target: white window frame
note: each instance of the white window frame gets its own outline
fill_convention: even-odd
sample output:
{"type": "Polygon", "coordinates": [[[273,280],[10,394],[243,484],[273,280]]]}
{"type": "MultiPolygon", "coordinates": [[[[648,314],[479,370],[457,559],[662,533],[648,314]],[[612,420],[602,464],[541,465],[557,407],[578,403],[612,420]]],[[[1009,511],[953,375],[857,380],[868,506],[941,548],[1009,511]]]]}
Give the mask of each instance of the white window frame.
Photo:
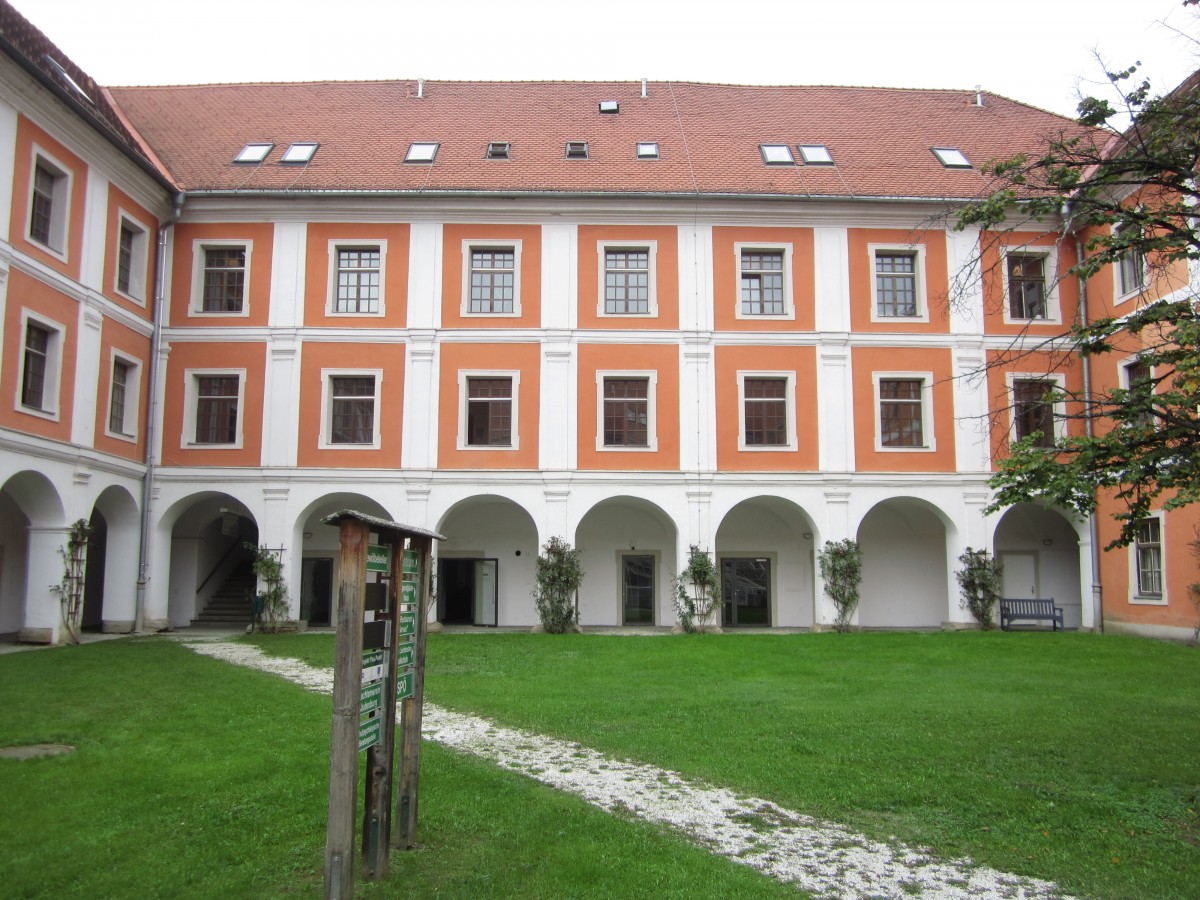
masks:
{"type": "Polygon", "coordinates": [[[146,303],[147,294],[146,290],[149,255],[150,227],[129,213],[124,208],[119,208],[115,248],[116,252],[113,276],[113,292],[142,306],[146,303]],[[122,290],[120,286],[120,232],[122,225],[127,225],[134,233],[134,241],[131,254],[129,290],[122,290]]]}
{"type": "Polygon", "coordinates": [[[67,262],[70,236],[70,207],[73,190],[74,172],[35,142],[32,149],[32,161],[29,174],[29,192],[27,196],[25,237],[30,242],[60,261],[67,262]],[[54,177],[51,202],[50,243],[44,243],[32,235],[34,187],[39,163],[54,177]]]}
{"type": "Polygon", "coordinates": [[[1003,248],[1001,255],[1001,264],[1003,299],[1003,321],[1007,324],[1061,324],[1062,320],[1057,277],[1057,248],[1032,245],[1011,245],[1003,248]],[[1008,259],[1009,255],[1024,256],[1040,256],[1043,261],[1043,276],[1045,284],[1046,308],[1046,316],[1042,318],[1019,318],[1012,316],[1009,280],[1008,259]]]}
{"type": "Polygon", "coordinates": [[[655,160],[660,158],[660,146],[658,142],[652,141],[640,141],[636,143],[636,149],[635,154],[637,159],[644,160],[655,160]]]}
{"type": "MultiPolygon", "coordinates": [[[[1054,386],[1055,391],[1061,393],[1065,392],[1065,375],[1042,372],[1024,371],[1020,372],[1009,372],[1005,374],[1009,424],[1009,443],[1017,442],[1014,386],[1016,382],[1033,381],[1051,382],[1054,386]]],[[[1066,436],[1066,402],[1060,399],[1053,403],[1054,438],[1056,442],[1066,436]]]]}
{"type": "Polygon", "coordinates": [[[928,371],[878,371],[872,373],[874,403],[873,412],[875,423],[875,451],[883,453],[934,453],[937,448],[934,419],[933,373],[928,371]],[[923,445],[912,447],[901,447],[885,446],[882,441],[881,384],[883,380],[921,381],[921,399],[920,404],[923,445]]]}
{"type": "Polygon", "coordinates": [[[386,311],[385,302],[387,243],[385,239],[369,238],[359,240],[338,238],[328,241],[328,265],[329,271],[326,310],[326,316],[340,318],[383,317],[386,311]],[[378,308],[376,312],[337,312],[338,269],[338,252],[343,250],[363,249],[377,247],[380,256],[379,275],[379,289],[378,308]]]}
{"type": "MultiPolygon", "coordinates": [[[[1124,254],[1112,265],[1114,282],[1114,297],[1117,304],[1140,295],[1146,290],[1149,281],[1147,261],[1144,253],[1138,251],[1130,250],[1124,254]],[[1124,259],[1133,254],[1140,262],[1140,280],[1133,288],[1126,290],[1123,285],[1122,271],[1124,267],[1124,259]]],[[[1120,230],[1115,229],[1114,234],[1120,230]]]]}
{"type": "Polygon", "coordinates": [[[520,370],[475,370],[458,370],[458,396],[459,400],[458,421],[456,449],[470,451],[515,451],[520,449],[519,420],[520,370]],[[483,378],[490,379],[507,378],[511,380],[510,445],[472,445],[467,443],[468,431],[468,381],[473,378],[483,378]]]}
{"type": "Polygon", "coordinates": [[[735,261],[735,281],[734,288],[735,318],[739,320],[766,321],[775,320],[782,321],[795,319],[795,309],[792,291],[793,269],[793,245],[789,243],[773,243],[735,242],[733,246],[735,261]],[[783,314],[747,314],[742,312],[741,282],[742,274],[742,254],[744,250],[754,252],[783,252],[783,278],[784,310],[783,314]]]}
{"type": "Polygon", "coordinates": [[[379,368],[361,369],[337,368],[322,368],[320,372],[322,388],[321,403],[321,427],[317,447],[322,450],[368,451],[380,449],[381,443],[380,429],[383,370],[379,368]],[[332,441],[332,380],[336,377],[373,377],[375,387],[373,408],[372,441],[368,443],[345,443],[332,441]]]}
{"type": "Polygon", "coordinates": [[[904,322],[909,323],[929,323],[929,307],[927,295],[926,262],[926,248],[924,244],[869,243],[867,247],[869,259],[870,279],[870,321],[884,323],[904,322]],[[878,311],[877,253],[913,256],[914,261],[915,299],[917,314],[912,316],[883,316],[878,311]]]}
{"type": "Polygon", "coordinates": [[[244,443],[245,388],[247,370],[243,368],[198,368],[184,370],[185,388],[185,402],[181,440],[181,446],[185,449],[218,450],[241,450],[244,443]],[[199,397],[198,382],[201,377],[229,377],[235,375],[238,379],[236,438],[232,443],[203,443],[195,441],[196,431],[197,409],[199,397]]]}
{"type": "Polygon", "coordinates": [[[738,419],[738,451],[755,452],[783,452],[796,451],[798,447],[798,439],[796,407],[796,373],[792,371],[747,370],[736,372],[738,397],[737,415],[738,419]],[[745,383],[747,379],[753,380],[758,379],[785,380],[786,443],[774,445],[750,445],[746,443],[745,422],[745,383]]]}
{"type": "Polygon", "coordinates": [[[1159,528],[1159,557],[1162,592],[1158,595],[1141,594],[1138,559],[1138,540],[1129,545],[1128,561],[1129,569],[1129,603],[1133,605],[1168,606],[1167,559],[1167,547],[1165,521],[1165,516],[1162,510],[1150,511],[1144,518],[1157,520],[1159,528]]]}
{"type": "Polygon", "coordinates": [[[193,259],[192,292],[189,314],[195,317],[246,318],[250,313],[251,278],[253,241],[245,239],[194,239],[192,254],[193,259]],[[242,307],[239,312],[205,311],[203,307],[205,256],[207,250],[234,249],[244,249],[245,256],[242,307]]]}
{"type": "Polygon", "coordinates": [[[604,318],[636,318],[640,319],[657,318],[659,313],[657,303],[656,272],[657,240],[634,240],[625,242],[621,241],[601,241],[597,242],[598,266],[598,291],[597,316],[604,318]],[[606,299],[606,257],[609,250],[647,251],[648,255],[648,311],[644,313],[609,313],[605,311],[606,299]]]}
{"type": "Polygon", "coordinates": [[[14,401],[15,411],[50,421],[59,422],[61,399],[63,340],[66,330],[64,325],[30,310],[22,309],[19,337],[20,355],[14,401]],[[26,406],[22,402],[25,365],[27,327],[30,322],[48,332],[42,400],[44,405],[40,408],[26,406]]]}
{"type": "Polygon", "coordinates": [[[521,279],[522,257],[522,239],[463,239],[462,244],[462,263],[463,269],[460,314],[463,318],[518,318],[521,314],[521,279]],[[473,249],[509,249],[514,253],[513,280],[513,312],[474,312],[470,311],[471,297],[471,255],[473,249]]]}
{"type": "Polygon", "coordinates": [[[110,352],[109,369],[109,377],[104,419],[104,432],[108,437],[132,443],[137,442],[140,405],[140,384],[142,368],[141,361],[113,348],[110,352]],[[128,371],[125,387],[125,409],[123,419],[123,431],[115,432],[111,430],[113,382],[117,362],[127,365],[128,371]]]}
{"type": "Polygon", "coordinates": [[[596,421],[596,451],[621,453],[636,452],[658,452],[657,433],[657,370],[597,370],[596,375],[597,404],[596,421]],[[604,382],[610,378],[616,380],[630,380],[643,379],[647,380],[647,444],[643,446],[609,445],[604,444],[604,382]]]}
{"type": "Polygon", "coordinates": [[[404,160],[405,164],[425,164],[430,165],[434,163],[440,147],[440,142],[426,141],[412,141],[409,146],[404,160]]]}
{"type": "Polygon", "coordinates": [[[769,166],[795,166],[795,159],[790,145],[782,144],[760,143],[759,148],[763,164],[769,166]]]}

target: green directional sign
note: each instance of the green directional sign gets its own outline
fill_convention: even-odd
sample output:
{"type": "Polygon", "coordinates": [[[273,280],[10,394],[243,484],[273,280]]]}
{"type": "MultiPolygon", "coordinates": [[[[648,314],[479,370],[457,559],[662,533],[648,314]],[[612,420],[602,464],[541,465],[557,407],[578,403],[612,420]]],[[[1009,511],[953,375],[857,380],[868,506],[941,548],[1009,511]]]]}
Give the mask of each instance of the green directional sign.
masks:
{"type": "Polygon", "coordinates": [[[383,689],[383,685],[382,681],[376,681],[369,684],[364,685],[362,689],[360,705],[360,714],[364,716],[382,709],[383,689]]]}
{"type": "Polygon", "coordinates": [[[420,555],[417,551],[409,550],[403,551],[402,570],[403,576],[411,576],[415,577],[419,576],[419,571],[420,555]]]}
{"type": "Polygon", "coordinates": [[[360,719],[358,748],[360,752],[380,743],[382,738],[382,728],[383,720],[381,716],[376,715],[372,717],[360,719]]]}
{"type": "Polygon", "coordinates": [[[407,670],[397,674],[397,700],[403,700],[413,696],[415,688],[415,680],[413,670],[407,670]]]}
{"type": "Polygon", "coordinates": [[[396,648],[397,664],[399,668],[404,668],[413,665],[415,661],[415,644],[412,642],[399,643],[396,648]]]}
{"type": "Polygon", "coordinates": [[[417,613],[414,611],[401,611],[399,614],[398,631],[398,636],[408,636],[415,635],[417,623],[417,613]]]}
{"type": "Polygon", "coordinates": [[[416,605],[418,602],[418,583],[410,581],[401,583],[401,594],[400,603],[403,605],[416,605]]]}
{"type": "Polygon", "coordinates": [[[362,653],[362,681],[364,685],[374,681],[382,680],[384,674],[385,652],[381,650],[373,650],[362,653]]]}
{"type": "Polygon", "coordinates": [[[390,573],[391,553],[391,548],[387,546],[373,545],[369,544],[367,550],[366,571],[381,573],[386,575],[390,573]]]}

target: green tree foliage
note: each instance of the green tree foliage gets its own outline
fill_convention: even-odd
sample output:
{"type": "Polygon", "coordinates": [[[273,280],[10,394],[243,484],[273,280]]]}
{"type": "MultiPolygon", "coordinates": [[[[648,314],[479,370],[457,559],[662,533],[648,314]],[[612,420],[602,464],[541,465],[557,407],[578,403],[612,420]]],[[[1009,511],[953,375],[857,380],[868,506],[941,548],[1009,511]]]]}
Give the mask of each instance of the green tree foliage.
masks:
{"type": "Polygon", "coordinates": [[[59,596],[63,623],[65,627],[64,641],[77,645],[80,640],[85,588],[87,556],[92,530],[90,522],[82,518],[72,523],[68,532],[67,546],[58,548],[64,567],[62,580],[59,585],[51,586],[51,591],[59,596]]]}
{"type": "Polygon", "coordinates": [[[995,626],[994,610],[1000,597],[1002,568],[998,561],[985,549],[976,550],[969,547],[958,558],[961,568],[955,573],[960,589],[962,607],[970,612],[984,630],[989,630],[995,626]]]}
{"type": "Polygon", "coordinates": [[[575,595],[584,576],[580,563],[580,551],[574,548],[563,538],[554,536],[546,543],[536,562],[536,583],[535,601],[541,625],[547,633],[562,633],[574,629],[577,621],[577,612],[575,606],[575,595]]]}
{"type": "Polygon", "coordinates": [[[838,541],[827,541],[818,555],[819,570],[823,580],[825,593],[832,599],[837,610],[835,629],[839,631],[849,631],[849,623],[859,603],[862,572],[862,554],[858,542],[850,538],[838,541]]]}
{"type": "Polygon", "coordinates": [[[702,633],[719,629],[719,623],[713,621],[713,611],[719,608],[721,601],[720,580],[711,556],[697,545],[690,545],[688,564],[675,580],[676,589],[675,606],[680,626],[686,633],[702,633]]]}
{"type": "Polygon", "coordinates": [[[1045,443],[1037,433],[1012,446],[990,483],[996,492],[991,512],[1022,501],[1041,500],[1086,514],[1096,509],[1097,491],[1110,491],[1120,502],[1121,533],[1111,546],[1127,545],[1136,537],[1136,523],[1155,507],[1177,508],[1200,500],[1200,294],[1165,277],[1168,270],[1199,259],[1197,164],[1200,160],[1200,73],[1166,95],[1155,95],[1134,67],[1107,74],[1117,102],[1089,96],[1080,103],[1079,127],[1049,139],[1043,152],[988,165],[995,182],[990,195],[958,211],[956,228],[978,227],[996,240],[1017,223],[1040,222],[1049,230],[1063,227],[1087,235],[1076,263],[1058,277],[1089,279],[1125,262],[1146,267],[1148,287],[1128,314],[1075,321],[1060,339],[1036,343],[1037,352],[1053,350],[1090,357],[1135,353],[1152,375],[1138,383],[1055,396],[1089,425],[1045,443]]]}

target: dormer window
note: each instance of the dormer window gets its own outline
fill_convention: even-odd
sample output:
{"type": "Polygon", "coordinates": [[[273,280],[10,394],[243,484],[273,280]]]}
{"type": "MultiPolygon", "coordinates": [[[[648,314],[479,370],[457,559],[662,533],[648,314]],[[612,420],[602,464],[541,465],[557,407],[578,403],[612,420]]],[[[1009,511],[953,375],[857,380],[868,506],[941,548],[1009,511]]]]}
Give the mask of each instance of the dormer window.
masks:
{"type": "Polygon", "coordinates": [[[619,105],[618,101],[613,100],[599,101],[599,112],[603,114],[615,114],[619,113],[619,105]]]}
{"type": "Polygon", "coordinates": [[[962,151],[958,148],[944,147],[932,147],[931,150],[942,165],[947,168],[972,168],[972,164],[962,151]]]}
{"type": "Polygon", "coordinates": [[[287,164],[304,164],[309,162],[312,158],[318,146],[316,142],[301,142],[291,144],[282,156],[280,162],[287,164]]]}
{"type": "Polygon", "coordinates": [[[637,142],[636,154],[638,159],[659,159],[659,146],[657,142],[637,142]]]}
{"type": "Polygon", "coordinates": [[[566,143],[565,156],[569,159],[585,159],[589,158],[589,149],[587,141],[569,141],[566,143]]]}
{"type": "Polygon", "coordinates": [[[798,150],[805,165],[821,165],[830,166],[834,165],[834,161],[830,152],[825,145],[798,145],[798,150]]]}
{"type": "Polygon", "coordinates": [[[240,163],[261,163],[267,157],[274,145],[270,142],[252,142],[245,145],[235,158],[235,162],[240,163]]]}
{"type": "Polygon", "coordinates": [[[491,142],[487,145],[486,156],[487,159],[502,159],[506,160],[510,158],[511,146],[510,142],[491,142]]]}
{"type": "Polygon", "coordinates": [[[795,164],[790,147],[785,144],[760,144],[760,150],[764,163],[768,165],[786,165],[790,166],[795,164]]]}
{"type": "Polygon", "coordinates": [[[434,162],[439,146],[437,142],[412,142],[404,160],[407,163],[430,163],[434,162]]]}

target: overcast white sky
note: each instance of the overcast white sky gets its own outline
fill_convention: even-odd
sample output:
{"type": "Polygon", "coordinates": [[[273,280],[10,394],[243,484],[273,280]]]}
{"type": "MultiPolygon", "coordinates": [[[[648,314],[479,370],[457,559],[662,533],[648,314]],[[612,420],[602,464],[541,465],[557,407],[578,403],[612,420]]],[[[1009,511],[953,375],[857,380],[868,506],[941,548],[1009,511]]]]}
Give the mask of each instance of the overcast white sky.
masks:
{"type": "Polygon", "coordinates": [[[1071,116],[1080,90],[1095,92],[1103,76],[1095,52],[1114,68],[1141,60],[1157,88],[1169,89],[1200,65],[1195,36],[1200,36],[1200,19],[1179,0],[854,0],[768,0],[762,3],[659,0],[613,0],[576,4],[561,0],[353,0],[183,3],[178,0],[13,0],[15,6],[100,84],[114,85],[268,81],[405,79],[528,80],[665,80],[755,84],[828,84],[970,89],[975,86],[1071,116]]]}

